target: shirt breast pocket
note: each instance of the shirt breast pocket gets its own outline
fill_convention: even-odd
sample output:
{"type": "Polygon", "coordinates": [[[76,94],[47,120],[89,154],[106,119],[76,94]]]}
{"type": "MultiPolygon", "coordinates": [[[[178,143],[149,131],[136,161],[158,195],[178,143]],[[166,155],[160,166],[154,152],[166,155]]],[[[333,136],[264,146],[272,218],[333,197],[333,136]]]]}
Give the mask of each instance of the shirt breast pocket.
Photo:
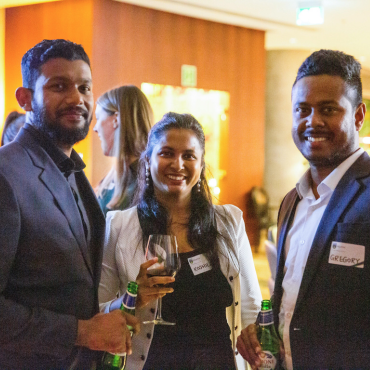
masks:
{"type": "Polygon", "coordinates": [[[338,223],[336,229],[336,236],[331,240],[353,244],[363,245],[366,247],[370,247],[370,223],[359,223],[361,222],[349,223],[344,222],[342,223],[338,223]]]}

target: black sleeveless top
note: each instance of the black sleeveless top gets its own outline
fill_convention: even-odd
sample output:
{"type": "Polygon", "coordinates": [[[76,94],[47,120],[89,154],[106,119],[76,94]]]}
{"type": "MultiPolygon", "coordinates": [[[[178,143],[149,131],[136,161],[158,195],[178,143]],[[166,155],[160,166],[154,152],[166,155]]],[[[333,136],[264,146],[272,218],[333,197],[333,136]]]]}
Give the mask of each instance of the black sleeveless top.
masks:
{"type": "Polygon", "coordinates": [[[174,292],[166,295],[162,300],[162,316],[164,320],[177,323],[175,326],[155,326],[154,334],[151,348],[156,345],[157,340],[162,345],[165,343],[183,343],[185,347],[191,343],[200,345],[205,344],[211,344],[220,343],[231,347],[230,334],[230,329],[227,323],[226,316],[226,307],[230,306],[233,302],[232,290],[227,280],[219,267],[196,275],[194,275],[189,263],[188,258],[194,257],[200,254],[199,250],[195,250],[190,252],[180,254],[181,264],[181,268],[176,276],[176,280],[172,285],[174,292]]]}

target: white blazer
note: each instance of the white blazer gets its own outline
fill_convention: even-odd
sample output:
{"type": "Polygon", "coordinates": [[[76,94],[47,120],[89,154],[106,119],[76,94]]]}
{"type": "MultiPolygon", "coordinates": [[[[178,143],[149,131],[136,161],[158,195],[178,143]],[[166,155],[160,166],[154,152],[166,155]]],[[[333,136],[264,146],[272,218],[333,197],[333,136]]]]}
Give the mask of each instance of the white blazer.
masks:
{"type": "MultiPolygon", "coordinates": [[[[227,321],[230,327],[232,345],[235,354],[236,339],[242,329],[255,321],[260,308],[261,294],[253,261],[251,249],[246,233],[241,210],[233,205],[215,206],[218,212],[226,212],[228,222],[225,224],[224,220],[217,216],[217,228],[220,233],[229,237],[233,241],[238,260],[235,264],[224,242],[220,241],[220,248],[222,252],[219,256],[221,269],[232,289],[233,295],[233,304],[226,309],[227,321]]],[[[110,302],[116,298],[117,292],[121,295],[125,292],[129,281],[135,281],[141,264],[146,261],[142,246],[142,234],[137,213],[138,208],[134,207],[123,211],[112,211],[107,214],[107,224],[101,280],[99,290],[100,311],[105,311],[109,309],[110,302]]],[[[141,370],[145,363],[153,336],[154,324],[141,325],[141,330],[139,334],[133,336],[133,354],[127,358],[127,367],[131,370],[141,370]]],[[[154,319],[157,307],[157,301],[153,301],[142,309],[136,310],[136,317],[142,322],[154,319]]],[[[237,353],[235,359],[238,370],[246,369],[248,364],[237,353]]]]}

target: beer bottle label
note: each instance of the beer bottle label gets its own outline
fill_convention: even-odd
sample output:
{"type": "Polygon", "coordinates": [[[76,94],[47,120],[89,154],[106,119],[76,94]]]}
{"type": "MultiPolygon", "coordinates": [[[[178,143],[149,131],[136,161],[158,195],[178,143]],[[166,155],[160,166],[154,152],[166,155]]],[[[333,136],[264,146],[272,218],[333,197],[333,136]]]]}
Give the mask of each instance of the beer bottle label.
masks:
{"type": "Polygon", "coordinates": [[[277,362],[277,361],[274,355],[269,351],[262,351],[259,356],[262,364],[260,365],[262,366],[258,367],[258,370],[272,370],[276,368],[277,362]]]}
{"type": "Polygon", "coordinates": [[[260,312],[259,323],[260,326],[265,326],[270,325],[274,323],[273,314],[273,313],[272,309],[268,310],[265,310],[260,312]]]}
{"type": "Polygon", "coordinates": [[[122,303],[122,304],[126,309],[131,310],[135,309],[136,297],[137,297],[136,293],[135,295],[127,291],[123,298],[122,303]]]}

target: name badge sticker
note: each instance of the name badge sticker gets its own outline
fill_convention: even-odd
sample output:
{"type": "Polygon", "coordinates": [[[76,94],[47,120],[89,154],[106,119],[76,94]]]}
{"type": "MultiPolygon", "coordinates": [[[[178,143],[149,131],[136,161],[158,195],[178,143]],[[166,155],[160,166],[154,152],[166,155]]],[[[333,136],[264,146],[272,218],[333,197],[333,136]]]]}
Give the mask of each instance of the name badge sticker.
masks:
{"type": "Polygon", "coordinates": [[[207,258],[204,254],[200,254],[193,257],[188,258],[188,261],[194,275],[197,275],[203,273],[212,269],[212,268],[207,258]]]}
{"type": "Polygon", "coordinates": [[[340,265],[351,267],[364,268],[365,252],[365,247],[361,245],[352,244],[333,241],[331,245],[330,253],[328,262],[331,264],[335,264],[340,265]]]}

